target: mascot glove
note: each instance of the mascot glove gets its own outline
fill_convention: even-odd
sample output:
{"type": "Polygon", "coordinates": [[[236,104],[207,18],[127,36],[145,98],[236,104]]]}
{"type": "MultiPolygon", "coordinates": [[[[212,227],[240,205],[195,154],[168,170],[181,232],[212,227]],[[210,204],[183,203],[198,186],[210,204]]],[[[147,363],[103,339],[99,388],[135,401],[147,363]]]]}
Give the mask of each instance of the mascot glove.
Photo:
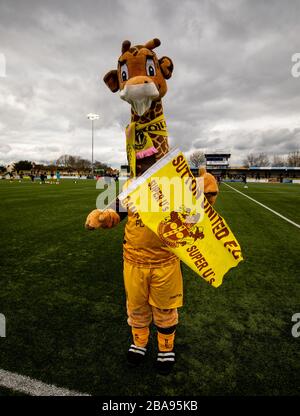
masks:
{"type": "Polygon", "coordinates": [[[100,228],[111,228],[117,225],[120,221],[120,217],[117,212],[112,209],[104,209],[106,210],[95,209],[88,215],[86,220],[85,227],[87,229],[92,230],[100,228]]]}

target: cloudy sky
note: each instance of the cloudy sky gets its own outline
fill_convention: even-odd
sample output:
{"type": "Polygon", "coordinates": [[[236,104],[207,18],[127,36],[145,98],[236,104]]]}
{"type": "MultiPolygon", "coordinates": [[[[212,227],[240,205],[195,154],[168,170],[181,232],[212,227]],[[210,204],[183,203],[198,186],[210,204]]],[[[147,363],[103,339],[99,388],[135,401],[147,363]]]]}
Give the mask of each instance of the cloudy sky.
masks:
{"type": "Polygon", "coordinates": [[[300,1],[210,0],[51,0],[0,0],[0,164],[25,159],[36,161],[53,161],[65,153],[91,158],[91,122],[85,118],[88,112],[100,113],[101,118],[96,122],[95,143],[95,158],[117,167],[126,161],[124,128],[129,121],[130,109],[128,104],[109,91],[102,79],[108,70],[115,69],[122,41],[128,39],[134,44],[142,44],[157,36],[163,44],[156,50],[158,57],[168,55],[174,62],[174,75],[168,82],[169,91],[164,99],[164,106],[171,146],[178,146],[188,155],[194,150],[226,150],[232,152],[232,164],[239,164],[247,152],[263,152],[285,154],[300,147],[300,79],[291,75],[293,53],[300,52],[300,1]]]}

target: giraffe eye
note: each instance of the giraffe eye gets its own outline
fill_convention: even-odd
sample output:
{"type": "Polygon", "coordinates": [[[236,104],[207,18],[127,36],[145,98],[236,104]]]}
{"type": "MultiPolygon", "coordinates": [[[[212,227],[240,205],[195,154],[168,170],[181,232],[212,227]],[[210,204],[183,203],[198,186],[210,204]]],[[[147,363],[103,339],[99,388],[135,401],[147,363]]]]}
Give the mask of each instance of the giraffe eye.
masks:
{"type": "Polygon", "coordinates": [[[120,68],[121,75],[122,81],[124,81],[128,80],[129,77],[128,72],[128,68],[126,64],[127,63],[123,63],[120,68]]]}
{"type": "Polygon", "coordinates": [[[148,58],[146,61],[146,72],[148,76],[155,76],[156,74],[155,70],[155,66],[154,62],[152,58],[148,58]]]}

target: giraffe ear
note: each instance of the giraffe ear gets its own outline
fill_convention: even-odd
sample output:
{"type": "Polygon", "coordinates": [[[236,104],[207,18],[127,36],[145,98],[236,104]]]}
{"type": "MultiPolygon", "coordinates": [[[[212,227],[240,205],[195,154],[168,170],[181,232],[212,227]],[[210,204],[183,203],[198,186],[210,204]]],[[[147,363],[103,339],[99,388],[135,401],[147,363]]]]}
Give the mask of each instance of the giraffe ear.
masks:
{"type": "Polygon", "coordinates": [[[163,56],[160,60],[159,58],[159,63],[161,71],[165,79],[169,79],[172,75],[173,69],[174,68],[173,63],[171,59],[165,56],[163,56]]]}
{"type": "Polygon", "coordinates": [[[119,89],[119,85],[118,74],[117,70],[111,70],[105,75],[103,79],[105,83],[112,92],[117,92],[119,89]]]}

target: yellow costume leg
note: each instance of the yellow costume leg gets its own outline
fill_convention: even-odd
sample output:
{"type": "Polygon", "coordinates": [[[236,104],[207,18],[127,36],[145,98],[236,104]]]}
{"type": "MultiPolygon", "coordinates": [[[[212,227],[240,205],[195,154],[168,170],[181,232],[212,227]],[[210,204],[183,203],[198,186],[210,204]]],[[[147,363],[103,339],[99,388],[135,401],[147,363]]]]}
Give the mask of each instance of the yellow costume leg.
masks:
{"type": "Polygon", "coordinates": [[[157,328],[158,352],[156,366],[159,373],[164,374],[169,374],[175,363],[175,358],[174,345],[176,325],[178,324],[178,313],[177,308],[182,306],[183,296],[183,288],[180,262],[177,261],[172,264],[163,268],[152,269],[152,273],[150,293],[150,301],[152,308],[153,320],[157,328]]]}
{"type": "Polygon", "coordinates": [[[178,313],[177,308],[171,309],[162,309],[152,306],[153,319],[155,324],[158,328],[169,328],[177,325],[178,323],[178,313]]]}
{"type": "Polygon", "coordinates": [[[174,348],[174,343],[176,326],[178,323],[178,313],[177,309],[170,309],[162,310],[152,306],[153,314],[153,319],[158,331],[157,335],[158,343],[158,348],[160,352],[171,352],[174,348]]]}
{"type": "Polygon", "coordinates": [[[135,345],[139,347],[146,347],[148,343],[149,335],[150,332],[149,327],[139,328],[132,327],[132,332],[134,344],[135,345]]]}
{"type": "Polygon", "coordinates": [[[127,302],[128,323],[132,329],[133,341],[126,356],[130,365],[137,365],[144,359],[146,352],[146,347],[148,343],[149,335],[149,326],[152,320],[152,309],[148,302],[149,294],[150,269],[142,268],[124,260],[124,280],[127,302]]]}
{"type": "Polygon", "coordinates": [[[183,302],[183,286],[181,269],[179,260],[177,260],[170,264],[163,267],[151,268],[151,277],[149,297],[149,303],[153,306],[162,310],[167,309],[175,309],[182,306],[183,302]]]}
{"type": "Polygon", "coordinates": [[[152,320],[152,311],[148,301],[149,297],[150,273],[150,269],[139,267],[125,260],[124,261],[124,281],[127,303],[128,324],[132,327],[139,328],[148,327],[152,320]]]}
{"type": "Polygon", "coordinates": [[[140,328],[148,327],[150,324],[152,320],[152,313],[151,306],[147,303],[140,304],[134,303],[129,301],[128,296],[127,299],[127,313],[128,317],[127,321],[128,323],[131,327],[140,328]]]}
{"type": "Polygon", "coordinates": [[[174,332],[173,332],[169,334],[165,334],[158,331],[157,335],[158,341],[158,347],[160,352],[169,352],[173,351],[174,347],[175,331],[174,329],[174,332]]]}

